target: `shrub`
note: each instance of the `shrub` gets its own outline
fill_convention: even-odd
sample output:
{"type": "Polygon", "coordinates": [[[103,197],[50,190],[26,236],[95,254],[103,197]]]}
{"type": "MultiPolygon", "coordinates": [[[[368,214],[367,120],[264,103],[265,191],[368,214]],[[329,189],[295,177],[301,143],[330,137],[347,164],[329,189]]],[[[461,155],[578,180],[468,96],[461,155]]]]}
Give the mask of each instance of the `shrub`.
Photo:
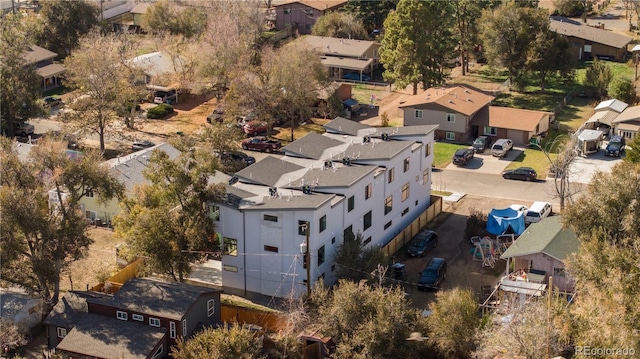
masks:
{"type": "Polygon", "coordinates": [[[173,106],[163,103],[151,108],[147,111],[147,118],[152,119],[159,119],[164,117],[169,114],[174,112],[173,106]]]}
{"type": "Polygon", "coordinates": [[[469,211],[470,212],[465,230],[465,238],[469,238],[473,236],[482,235],[486,229],[487,219],[487,214],[475,208],[470,208],[469,211]]]}

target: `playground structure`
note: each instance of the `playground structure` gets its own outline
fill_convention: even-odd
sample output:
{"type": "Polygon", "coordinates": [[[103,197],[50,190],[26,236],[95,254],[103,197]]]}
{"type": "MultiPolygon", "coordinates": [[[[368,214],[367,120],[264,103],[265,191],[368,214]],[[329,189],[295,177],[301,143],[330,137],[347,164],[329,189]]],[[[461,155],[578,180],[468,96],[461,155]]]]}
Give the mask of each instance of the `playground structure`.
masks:
{"type": "Polygon", "coordinates": [[[496,261],[500,256],[514,241],[514,234],[502,234],[504,235],[499,235],[494,239],[488,236],[481,237],[479,236],[475,236],[470,239],[474,247],[472,250],[473,260],[482,262],[482,268],[487,267],[494,268],[496,261]]]}

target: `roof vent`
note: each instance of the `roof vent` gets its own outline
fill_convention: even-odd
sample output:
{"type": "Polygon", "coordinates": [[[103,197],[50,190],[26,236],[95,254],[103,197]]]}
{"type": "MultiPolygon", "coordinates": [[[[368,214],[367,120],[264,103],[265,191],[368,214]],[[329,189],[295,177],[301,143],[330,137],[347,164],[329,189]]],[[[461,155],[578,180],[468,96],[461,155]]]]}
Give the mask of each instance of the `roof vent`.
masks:
{"type": "Polygon", "coordinates": [[[370,136],[366,136],[364,137],[363,138],[363,143],[367,143],[371,142],[371,138],[370,136]]]}
{"type": "Polygon", "coordinates": [[[451,100],[448,100],[448,103],[453,104],[455,103],[451,100]]]}
{"type": "Polygon", "coordinates": [[[351,164],[350,158],[348,157],[343,157],[342,161],[343,165],[348,166],[352,165],[351,164]]]}
{"type": "Polygon", "coordinates": [[[468,103],[469,102],[473,102],[471,98],[467,98],[468,103]]]}
{"type": "Polygon", "coordinates": [[[471,94],[471,92],[467,89],[463,90],[465,91],[465,93],[471,94]]]}
{"type": "Polygon", "coordinates": [[[278,196],[277,188],[275,187],[271,187],[270,189],[269,187],[269,192],[270,198],[277,198],[278,196]]]}
{"type": "Polygon", "coordinates": [[[302,190],[303,194],[311,194],[311,186],[309,185],[304,185],[303,187],[302,185],[302,190]]]}
{"type": "Polygon", "coordinates": [[[381,139],[384,141],[389,141],[390,139],[389,135],[388,133],[384,133],[381,135],[381,139]]]}
{"type": "Polygon", "coordinates": [[[326,169],[332,167],[332,162],[328,160],[324,162],[324,168],[326,169]]]}

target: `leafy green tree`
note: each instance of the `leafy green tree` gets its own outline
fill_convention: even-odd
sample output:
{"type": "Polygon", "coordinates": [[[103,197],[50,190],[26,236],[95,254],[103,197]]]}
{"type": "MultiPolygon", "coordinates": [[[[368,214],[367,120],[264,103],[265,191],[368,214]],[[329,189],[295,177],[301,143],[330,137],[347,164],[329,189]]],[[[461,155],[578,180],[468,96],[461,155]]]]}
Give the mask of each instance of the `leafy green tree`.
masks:
{"type": "Polygon", "coordinates": [[[629,78],[623,77],[614,77],[611,81],[607,87],[607,91],[608,97],[620,100],[629,104],[634,104],[636,96],[636,91],[635,87],[633,83],[629,78]]]}
{"type": "Polygon", "coordinates": [[[206,328],[187,341],[179,339],[176,346],[172,348],[171,356],[175,359],[197,359],[201,358],[220,359],[245,359],[262,358],[262,340],[256,333],[236,323],[219,328],[206,328]]]}
{"type": "Polygon", "coordinates": [[[479,42],[478,35],[478,21],[481,16],[483,9],[488,8],[495,7],[495,1],[477,0],[456,0],[452,2],[455,14],[454,34],[458,41],[458,50],[462,65],[462,76],[466,75],[469,66],[468,61],[470,53],[479,42]]]}
{"type": "Polygon", "coordinates": [[[38,293],[47,303],[45,314],[56,304],[59,298],[60,273],[73,261],[83,256],[91,241],[87,234],[87,222],[80,205],[81,199],[91,193],[104,202],[123,194],[123,186],[109,174],[108,169],[101,165],[101,155],[95,151],[85,151],[81,157],[73,159],[66,154],[66,144],[52,140],[42,140],[30,150],[27,161],[21,161],[10,140],[2,139],[0,158],[0,211],[3,229],[0,233],[3,279],[23,286],[38,293]]]}
{"type": "Polygon", "coordinates": [[[555,10],[555,14],[558,15],[568,17],[579,17],[588,14],[589,11],[591,11],[592,1],[588,0],[554,0],[553,3],[555,10]]]}
{"type": "Polygon", "coordinates": [[[516,85],[517,89],[523,87],[522,79],[526,71],[527,55],[530,48],[539,33],[548,27],[549,22],[548,15],[544,9],[522,6],[522,2],[514,1],[504,2],[503,4],[494,10],[485,9],[480,20],[480,36],[488,63],[493,67],[501,66],[507,69],[510,86],[516,85]]]}
{"type": "Polygon", "coordinates": [[[374,284],[376,282],[371,273],[381,265],[386,267],[389,262],[389,258],[381,247],[367,247],[363,240],[362,234],[359,231],[355,236],[352,232],[346,236],[334,255],[334,261],[336,265],[338,278],[347,279],[356,282],[363,280],[367,280],[374,284]]]}
{"type": "Polygon", "coordinates": [[[94,27],[98,25],[100,10],[95,1],[81,0],[76,1],[54,0],[43,2],[37,20],[42,23],[39,27],[40,31],[36,34],[36,43],[41,46],[51,51],[56,52],[62,59],[69,55],[72,51],[78,47],[81,38],[90,32],[94,27]]]}
{"type": "Polygon", "coordinates": [[[317,20],[312,29],[312,35],[363,40],[369,38],[362,22],[350,13],[336,12],[330,12],[317,19],[317,20]]]}
{"type": "Polygon", "coordinates": [[[624,161],[612,168],[611,173],[597,173],[589,184],[587,194],[579,199],[562,213],[566,224],[575,231],[581,241],[580,251],[567,263],[568,272],[575,279],[577,296],[571,309],[577,327],[575,340],[577,345],[589,345],[595,347],[638,347],[640,343],[640,288],[637,284],[640,277],[640,253],[637,240],[640,236],[640,221],[638,221],[638,212],[640,204],[640,166],[636,163],[624,161]]]}
{"type": "Polygon", "coordinates": [[[341,9],[341,11],[353,14],[357,18],[361,19],[368,33],[376,29],[381,29],[386,18],[391,11],[395,10],[398,0],[382,0],[378,1],[360,0],[349,0],[341,9]]]}
{"type": "Polygon", "coordinates": [[[203,8],[195,6],[180,6],[179,4],[165,0],[161,0],[151,5],[147,10],[143,19],[143,23],[142,27],[149,32],[156,34],[163,32],[167,32],[173,35],[181,35],[187,38],[191,38],[199,36],[206,28],[207,18],[206,14],[203,8]]]}
{"type": "Polygon", "coordinates": [[[27,65],[23,56],[31,45],[32,34],[30,28],[22,21],[20,15],[6,14],[0,22],[0,79],[0,118],[1,132],[13,137],[14,122],[21,121],[43,114],[43,110],[38,101],[41,95],[40,90],[41,79],[37,74],[33,66],[27,65]]]}
{"type": "Polygon", "coordinates": [[[105,149],[105,135],[111,130],[111,125],[123,111],[123,107],[133,103],[135,109],[135,102],[140,94],[140,89],[133,81],[142,76],[142,69],[131,66],[129,61],[134,55],[135,49],[126,37],[110,34],[103,36],[95,31],[83,38],[78,49],[66,59],[68,85],[77,88],[82,95],[69,105],[75,111],[66,113],[69,126],[84,133],[96,133],[99,137],[100,149],[103,153],[105,149]]]}
{"type": "Polygon", "coordinates": [[[218,243],[211,243],[215,228],[209,214],[208,203],[214,202],[222,196],[225,188],[221,185],[209,184],[209,180],[216,170],[216,163],[210,150],[186,150],[173,160],[166,152],[157,150],[153,152],[148,160],[148,168],[143,174],[150,184],[139,187],[132,198],[128,198],[122,202],[123,213],[114,219],[116,234],[126,239],[135,254],[144,256],[148,265],[154,270],[171,276],[174,280],[182,282],[190,270],[189,264],[201,256],[201,251],[210,251],[218,249],[218,243]]]}
{"type": "Polygon", "coordinates": [[[592,65],[587,69],[585,74],[584,85],[589,87],[593,89],[596,97],[602,97],[607,95],[607,90],[609,85],[613,78],[613,74],[611,68],[597,58],[594,58],[592,65]]]}
{"type": "Polygon", "coordinates": [[[575,61],[571,49],[571,45],[567,39],[563,36],[546,28],[544,28],[536,34],[536,36],[529,49],[527,63],[527,68],[535,73],[540,80],[540,87],[543,92],[545,90],[547,78],[552,75],[556,75],[566,78],[573,77],[575,70],[575,61]],[[553,61],[548,60],[553,58],[553,61]]]}
{"type": "Polygon", "coordinates": [[[475,348],[476,343],[473,339],[480,324],[480,320],[478,311],[479,307],[473,292],[468,289],[455,288],[450,290],[437,293],[435,302],[431,303],[429,308],[433,313],[427,318],[429,330],[429,339],[442,356],[448,358],[469,358],[471,353],[475,348]]]}
{"type": "Polygon", "coordinates": [[[453,22],[453,9],[450,2],[437,1],[400,0],[395,11],[389,14],[384,25],[385,33],[380,50],[380,60],[385,66],[384,78],[388,81],[394,82],[397,87],[403,88],[409,84],[413,84],[413,93],[417,94],[418,84],[422,83],[422,87],[426,88],[443,83],[446,77],[447,63],[455,49],[455,41],[451,33],[453,22]]]}
{"type": "Polygon", "coordinates": [[[626,149],[626,153],[624,158],[623,160],[627,162],[636,163],[640,163],[640,136],[636,135],[633,139],[633,140],[627,143],[628,148],[626,149]]]}

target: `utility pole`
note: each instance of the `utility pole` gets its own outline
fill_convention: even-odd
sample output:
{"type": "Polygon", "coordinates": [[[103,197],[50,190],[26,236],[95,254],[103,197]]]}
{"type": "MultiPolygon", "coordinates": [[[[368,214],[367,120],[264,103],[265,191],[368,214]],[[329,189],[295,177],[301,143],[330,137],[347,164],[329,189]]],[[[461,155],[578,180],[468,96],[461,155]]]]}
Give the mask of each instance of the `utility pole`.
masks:
{"type": "Polygon", "coordinates": [[[306,247],[305,258],[306,262],[307,288],[307,295],[309,299],[311,296],[311,265],[310,258],[311,260],[310,251],[310,243],[309,245],[310,237],[310,225],[308,221],[304,226],[305,226],[306,241],[306,247]]]}

